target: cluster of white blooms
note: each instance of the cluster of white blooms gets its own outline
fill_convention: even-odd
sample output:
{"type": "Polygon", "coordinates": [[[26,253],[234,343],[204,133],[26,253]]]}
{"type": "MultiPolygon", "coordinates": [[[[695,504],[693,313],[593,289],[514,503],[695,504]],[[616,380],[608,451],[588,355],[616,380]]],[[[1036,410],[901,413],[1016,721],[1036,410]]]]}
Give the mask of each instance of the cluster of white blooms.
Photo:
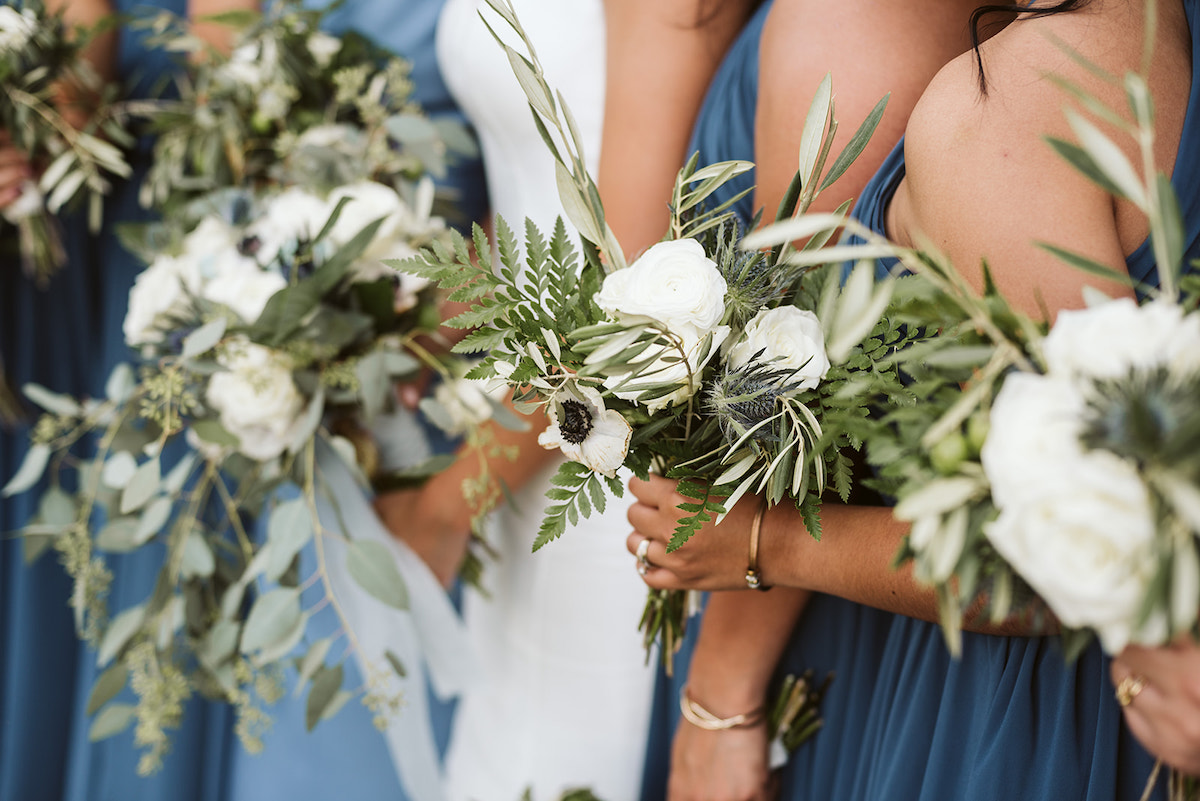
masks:
{"type": "MultiPolygon", "coordinates": [[[[1131,642],[1158,644],[1167,635],[1164,609],[1141,621],[1143,606],[1155,568],[1156,517],[1144,479],[1133,463],[1105,450],[1085,448],[1080,441],[1088,392],[1096,380],[1125,378],[1133,371],[1162,367],[1178,377],[1200,372],[1200,315],[1184,315],[1178,305],[1158,300],[1139,307],[1132,300],[1117,300],[1083,311],[1062,311],[1043,346],[1047,370],[1045,375],[1017,374],[1006,379],[993,407],[990,432],[980,454],[999,516],[985,531],[995,548],[1045,600],[1066,626],[1094,628],[1107,651],[1115,653],[1131,642]]],[[[1200,586],[1174,588],[1185,597],[1200,598],[1200,586]]],[[[1196,576],[1195,569],[1175,574],[1196,576]]]]}
{"type": "Polygon", "coordinates": [[[23,9],[19,11],[11,6],[3,5],[0,9],[0,56],[21,51],[25,48],[36,31],[38,24],[37,17],[31,9],[23,9]]]}
{"type": "Polygon", "coordinates": [[[207,403],[218,413],[222,426],[239,440],[237,450],[248,457],[260,461],[267,461],[282,455],[307,406],[293,379],[292,364],[286,354],[250,342],[242,337],[226,345],[219,360],[225,369],[214,374],[209,382],[206,394],[207,403]]]}

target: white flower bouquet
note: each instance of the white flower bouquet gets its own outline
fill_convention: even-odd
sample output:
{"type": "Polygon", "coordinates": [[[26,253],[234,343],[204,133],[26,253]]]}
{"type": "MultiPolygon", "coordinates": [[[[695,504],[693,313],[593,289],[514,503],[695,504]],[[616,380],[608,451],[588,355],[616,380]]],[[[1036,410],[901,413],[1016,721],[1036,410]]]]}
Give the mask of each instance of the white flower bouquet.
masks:
{"type": "Polygon", "coordinates": [[[196,68],[200,90],[181,101],[203,128],[203,96],[270,62],[261,55],[276,46],[280,64],[296,65],[286,46],[301,42],[304,57],[335,71],[318,75],[342,88],[327,114],[305,114],[299,98],[316,96],[324,85],[302,70],[293,84],[264,84],[300,92],[289,115],[310,121],[302,130],[280,130],[265,150],[249,139],[227,139],[207,162],[201,133],[178,162],[177,139],[163,137],[148,186],[154,198],[164,175],[183,168],[191,182],[167,193],[167,218],[125,236],[149,264],[132,287],[123,335],[141,357],[141,367],[119,366],[108,381],[107,398],[81,401],[27,385],[25,394],[43,409],[27,460],[2,493],[24,492],[49,475],[35,519],[23,530],[32,557],[53,543],[76,586],[71,601],[79,630],[106,669],[94,688],[92,738],[112,737],[136,721],[135,742],[146,749],[138,771],[156,770],[188,697],[197,692],[235,705],[242,743],[256,751],[270,719],[264,709],[282,693],[286,667],[295,666],[297,689],[308,687],[307,724],[311,728],[357,693],[376,714],[408,776],[431,774],[433,740],[403,727],[428,727],[417,720],[389,723],[403,686],[425,687],[420,660],[428,659],[435,686],[455,688],[468,671],[454,610],[430,573],[377,523],[362,489],[407,486],[444,467],[414,416],[394,404],[394,384],[432,368],[446,380],[424,407],[461,435],[490,415],[496,403],[466,380],[456,358],[427,350],[440,322],[437,287],[383,265],[449,239],[429,175],[445,152],[435,129],[406,102],[409,90],[400,61],[381,69],[371,60],[326,63],[353,48],[315,31],[316,15],[285,8],[256,31],[257,57],[238,56],[196,68]],[[104,555],[143,550],[163,553],[159,579],[145,599],[109,618],[105,597],[113,580],[104,555]],[[337,638],[362,665],[366,688],[346,689],[342,663],[327,660],[337,638]],[[327,605],[337,614],[340,634],[319,640],[308,634],[308,619],[327,605]],[[135,706],[115,698],[127,684],[139,698],[135,706]]]}
{"type": "MultiPolygon", "coordinates": [[[[1080,144],[1051,139],[1051,145],[1098,183],[1147,213],[1161,287],[1139,286],[1143,302],[1092,295],[1085,310],[1060,312],[1052,327],[1014,311],[989,281],[982,297],[971,290],[955,269],[937,254],[896,251],[903,264],[921,278],[899,302],[901,320],[942,334],[895,357],[920,402],[892,412],[868,438],[870,461],[879,467],[883,490],[897,498],[896,516],[912,524],[898,562],[912,562],[915,576],[937,588],[948,645],[957,653],[964,614],[1000,621],[1015,613],[1036,621],[1048,609],[1065,629],[1067,654],[1077,653],[1094,633],[1106,651],[1116,654],[1130,643],[1157,645],[1196,629],[1200,600],[1200,365],[1200,281],[1183,273],[1182,226],[1169,179],[1153,168],[1153,119],[1145,81],[1132,73],[1123,78],[1137,123],[1121,125],[1143,145],[1146,168],[1141,176],[1117,146],[1082,116],[1067,112],[1080,144]]],[[[1069,264],[1113,280],[1130,280],[1081,256],[1046,245],[1069,264]]]]}
{"type": "Polygon", "coordinates": [[[116,101],[117,86],[105,85],[81,54],[93,32],[67,25],[61,12],[50,12],[41,0],[25,0],[0,7],[0,127],[11,144],[26,154],[41,177],[26,182],[20,198],[0,214],[6,224],[15,228],[21,263],[27,274],[44,283],[64,262],[66,256],[54,214],[87,193],[89,223],[93,230],[100,226],[103,196],[110,190],[112,176],[127,177],[131,170],[119,148],[132,145],[133,137],[128,131],[126,108],[116,101]],[[79,104],[78,114],[67,106],[79,104]]]}
{"type": "MultiPolygon", "coordinates": [[[[606,491],[620,498],[624,489],[615,472],[623,466],[644,477],[651,469],[682,480],[680,491],[694,500],[682,507],[673,549],[747,493],[764,495],[768,503],[794,502],[813,536],[820,537],[819,507],[827,488],[846,498],[852,483],[852,452],[867,427],[867,398],[907,394],[896,372],[871,367],[910,336],[885,318],[891,285],[876,286],[866,264],[843,289],[835,269],[805,277],[812,265],[831,261],[817,252],[834,232],[825,230],[800,251],[780,241],[773,250],[743,250],[739,228],[726,204],[705,210],[704,201],[725,182],[750,168],[747,162],[720,163],[697,171],[694,158],[678,175],[669,234],[627,267],[571,131],[570,115],[545,82],[531,49],[528,58],[505,46],[558,164],[562,202],[584,242],[581,261],[561,219],[549,239],[527,222],[524,255],[504,220],[497,221],[496,263],[490,242],[476,229],[474,261],[461,237],[451,249],[438,244],[399,267],[452,289],[451,299],[475,304],[449,324],[476,329],[456,347],[460,352],[488,351],[472,377],[504,379],[513,389],[513,400],[520,412],[545,412],[550,424],[539,440],[543,447],[560,449],[568,460],[559,470],[534,547],[538,549],[564,533],[569,523],[604,507],[606,491]]],[[[825,168],[834,126],[829,79],[814,104],[805,138],[809,157],[782,214],[809,207],[819,188],[834,182],[861,150],[884,109],[881,101],[848,148],[825,168]]],[[[648,648],[661,639],[667,664],[679,644],[687,609],[684,593],[654,593],[642,622],[648,648]]],[[[523,36],[512,9],[495,2],[492,6],[523,36]]]]}

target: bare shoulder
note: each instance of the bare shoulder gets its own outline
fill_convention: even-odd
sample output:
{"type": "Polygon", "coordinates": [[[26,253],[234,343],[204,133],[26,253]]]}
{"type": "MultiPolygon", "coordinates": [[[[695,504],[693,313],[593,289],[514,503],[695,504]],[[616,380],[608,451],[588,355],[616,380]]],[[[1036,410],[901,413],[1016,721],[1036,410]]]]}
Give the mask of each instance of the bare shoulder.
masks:
{"type": "MultiPolygon", "coordinates": [[[[892,205],[893,232],[904,242],[927,236],[969,274],[986,258],[1001,286],[1031,312],[1044,302],[1051,308],[1078,306],[1084,277],[1060,263],[1035,244],[1046,241],[1084,254],[1115,269],[1124,269],[1124,259],[1146,235],[1143,221],[1077,172],[1045,143],[1046,136],[1073,139],[1064,109],[1073,105],[1068,95],[1047,76],[1058,75],[1091,91],[1115,109],[1126,109],[1121,87],[1104,82],[1068,54],[1068,48],[1114,75],[1137,69],[1141,58],[1142,5],[1124,0],[1094,0],[1079,11],[1014,22],[980,47],[986,86],[982,87],[974,52],[958,57],[939,72],[913,111],[906,138],[907,177],[892,205]]],[[[1098,122],[1133,159],[1136,143],[1098,122]]],[[[1167,129],[1174,127],[1177,96],[1167,106],[1167,129]]],[[[1178,49],[1168,44],[1164,58],[1170,61],[1178,49]]]]}

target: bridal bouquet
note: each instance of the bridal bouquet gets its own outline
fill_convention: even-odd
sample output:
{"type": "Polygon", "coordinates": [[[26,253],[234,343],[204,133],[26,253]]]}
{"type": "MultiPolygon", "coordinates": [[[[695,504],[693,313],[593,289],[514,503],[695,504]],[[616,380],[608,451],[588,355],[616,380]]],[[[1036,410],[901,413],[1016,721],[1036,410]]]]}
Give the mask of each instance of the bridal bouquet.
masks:
{"type": "MultiPolygon", "coordinates": [[[[869,442],[870,460],[878,465],[887,491],[899,498],[895,515],[913,525],[899,561],[912,563],[916,577],[936,587],[948,644],[958,652],[962,617],[974,606],[997,622],[1017,611],[1037,615],[1034,592],[1068,631],[1067,653],[1077,652],[1094,632],[1107,652],[1118,653],[1130,642],[1156,646],[1196,627],[1200,601],[1200,406],[1200,280],[1182,276],[1183,242],[1179,208],[1168,178],[1152,167],[1153,121],[1145,82],[1133,73],[1124,79],[1137,123],[1120,125],[1142,143],[1147,169],[1141,175],[1111,140],[1080,115],[1067,112],[1079,144],[1053,139],[1050,144],[1102,186],[1146,212],[1161,288],[1143,286],[1143,302],[1090,295],[1086,310],[1060,312],[1052,327],[1013,310],[990,282],[979,297],[952,267],[936,254],[900,253],[902,263],[922,278],[899,315],[912,325],[941,330],[941,335],[895,356],[920,403],[893,412],[869,442]]],[[[1069,265],[1114,279],[1121,277],[1081,256],[1046,245],[1069,265]]]]}
{"type": "Polygon", "coordinates": [[[475,146],[460,124],[429,120],[411,100],[410,65],[353,31],[334,38],[318,29],[325,10],[305,9],[297,2],[274,3],[264,14],[232,13],[213,18],[236,27],[237,37],[230,56],[211,51],[167,12],[141,23],[151,29],[150,42],[171,51],[189,54],[190,60],[176,80],[178,100],[155,102],[150,122],[157,135],[153,166],[142,189],[142,205],[173,212],[210,192],[228,187],[253,189],[302,184],[327,190],[360,180],[374,180],[391,186],[414,182],[426,176],[442,177],[448,156],[471,152],[475,146]]]}
{"type": "MultiPolygon", "coordinates": [[[[393,386],[431,368],[448,379],[428,406],[463,432],[489,416],[495,403],[459,377],[466,368],[425,348],[441,321],[436,286],[382,265],[448,238],[444,221],[433,214],[434,192],[423,154],[438,168],[443,150],[407,101],[408,87],[399,61],[381,69],[366,61],[345,62],[327,77],[343,88],[325,116],[304,116],[298,98],[291,113],[313,123],[301,132],[280,129],[265,152],[248,140],[224,139],[214,154],[200,130],[180,161],[171,137],[157,147],[151,194],[164,173],[183,168],[188,179],[164,220],[125,237],[149,263],[131,290],[123,334],[141,362],[116,368],[103,398],[79,400],[27,385],[26,395],[43,409],[27,459],[2,493],[26,492],[49,474],[36,517],[24,531],[33,554],[53,544],[76,585],[71,601],[80,634],[95,648],[102,673],[89,700],[93,739],[111,736],[136,723],[134,740],[145,749],[139,772],[157,770],[188,697],[197,692],[237,707],[239,736],[249,750],[258,750],[270,721],[265,708],[282,694],[286,667],[296,667],[297,692],[306,686],[309,729],[358,693],[383,728],[400,705],[397,689],[415,675],[424,694],[424,675],[405,653],[421,656],[416,641],[436,630],[443,643],[428,657],[435,684],[448,689],[467,669],[455,663],[455,616],[436,581],[380,527],[361,488],[418,481],[444,466],[413,416],[394,409],[393,386]],[[105,598],[114,580],[103,555],[154,552],[163,566],[143,600],[110,618],[105,598]],[[327,659],[341,637],[364,666],[365,688],[343,689],[343,665],[327,659]],[[309,619],[327,605],[339,617],[339,634],[318,639],[308,633],[309,619]],[[414,130],[424,148],[404,148],[400,140],[414,130]],[[409,610],[412,617],[382,618],[377,609],[409,610]],[[134,705],[116,698],[127,685],[138,698],[134,705]],[[315,551],[315,570],[300,557],[315,551]]],[[[286,11],[256,32],[258,54],[196,68],[204,92],[186,96],[196,127],[204,124],[203,96],[233,64],[264,69],[265,42],[288,42],[308,13],[286,11]]],[[[348,51],[339,41],[305,28],[301,40],[310,60],[348,51]]],[[[408,736],[409,754],[432,759],[408,736]]],[[[273,50],[284,64],[294,63],[286,48],[273,50]]]]}
{"type": "MultiPolygon", "coordinates": [[[[890,284],[875,286],[870,266],[862,265],[843,288],[835,270],[809,276],[811,266],[837,259],[816,255],[833,234],[832,228],[813,238],[799,255],[783,242],[765,252],[743,250],[740,230],[726,204],[707,210],[704,202],[727,181],[751,167],[742,161],[695,169],[695,159],[678,174],[669,235],[628,266],[605,220],[596,189],[584,166],[569,113],[544,80],[531,49],[528,58],[505,46],[558,166],[562,204],[584,241],[582,262],[561,220],[548,237],[527,222],[524,253],[504,220],[497,221],[496,253],[477,228],[474,260],[460,237],[452,249],[438,244],[400,267],[454,290],[450,298],[475,305],[449,324],[475,329],[456,349],[488,352],[472,376],[503,378],[513,389],[513,401],[521,412],[545,411],[550,423],[538,442],[565,454],[534,548],[543,546],[624,489],[615,472],[623,465],[642,477],[652,470],[683,479],[680,491],[694,500],[681,508],[673,549],[747,493],[762,493],[771,504],[787,501],[798,506],[813,536],[820,536],[819,507],[827,487],[845,498],[851,487],[851,452],[867,427],[868,397],[908,396],[896,373],[872,367],[911,336],[882,315],[889,304],[890,284]]],[[[825,171],[834,127],[831,86],[826,79],[811,113],[803,150],[806,159],[782,215],[804,208],[845,170],[861,150],[883,111],[882,101],[847,148],[825,171]]],[[[648,647],[661,638],[667,664],[679,643],[687,611],[684,593],[654,593],[642,623],[648,647]]],[[[512,10],[498,3],[492,6],[523,36],[512,10]]]]}
{"type": "Polygon", "coordinates": [[[99,228],[103,196],[109,191],[111,176],[127,177],[131,170],[117,145],[128,146],[133,139],[126,129],[125,111],[115,101],[115,87],[103,85],[82,54],[91,32],[73,28],[64,21],[62,11],[50,12],[41,0],[25,0],[0,7],[0,130],[6,135],[8,143],[24,152],[41,173],[41,178],[25,183],[20,199],[3,211],[3,220],[16,229],[21,262],[28,275],[44,283],[66,259],[54,214],[87,192],[89,221],[93,229],[99,228]],[[75,127],[64,104],[70,96],[87,97],[90,113],[83,130],[75,127]]]}

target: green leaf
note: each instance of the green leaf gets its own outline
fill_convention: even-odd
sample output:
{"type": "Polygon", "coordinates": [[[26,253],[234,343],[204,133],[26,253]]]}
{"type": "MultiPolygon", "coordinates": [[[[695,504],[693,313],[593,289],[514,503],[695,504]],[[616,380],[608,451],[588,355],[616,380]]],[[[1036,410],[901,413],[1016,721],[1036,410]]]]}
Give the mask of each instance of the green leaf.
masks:
{"type": "Polygon", "coordinates": [[[1069,108],[1065,112],[1069,123],[1078,138],[1083,149],[1087,152],[1095,166],[1102,171],[1110,183],[1118,189],[1117,195],[1128,199],[1144,211],[1148,208],[1145,187],[1124,152],[1106,135],[1093,124],[1077,112],[1069,108]]]}
{"type": "Polygon", "coordinates": [[[1128,286],[1132,285],[1132,279],[1128,274],[1120,272],[1080,254],[1059,247],[1048,243],[1039,241],[1034,244],[1061,259],[1068,264],[1087,273],[1128,286]]]}
{"type": "Polygon", "coordinates": [[[214,555],[205,538],[198,530],[192,530],[184,543],[180,564],[180,570],[183,578],[208,578],[212,576],[216,567],[214,555]]]}
{"type": "Polygon", "coordinates": [[[197,329],[184,338],[181,356],[182,359],[190,359],[208,352],[217,345],[225,334],[227,323],[225,317],[219,317],[197,329]]]}
{"type": "Polygon", "coordinates": [[[407,676],[407,672],[400,658],[391,650],[385,650],[385,657],[394,671],[400,678],[404,678],[407,676]]]}
{"type": "Polygon", "coordinates": [[[125,730],[135,718],[136,706],[129,704],[118,704],[114,703],[105,707],[95,719],[89,729],[88,737],[90,742],[97,742],[113,736],[125,730]]]}
{"type": "Polygon", "coordinates": [[[171,499],[160,495],[150,502],[143,511],[139,520],[135,538],[140,541],[139,544],[147,541],[163,529],[170,518],[173,510],[173,503],[171,499]]]}
{"type": "Polygon", "coordinates": [[[291,564],[295,556],[311,539],[315,530],[306,499],[297,498],[280,504],[271,514],[268,523],[268,540],[270,551],[264,574],[270,581],[278,581],[291,564]]]}
{"type": "Polygon", "coordinates": [[[33,444],[27,452],[21,466],[13,477],[0,492],[0,496],[9,497],[29,490],[39,481],[44,473],[52,452],[49,446],[42,444],[33,444]]]}
{"type": "Polygon", "coordinates": [[[240,648],[243,653],[249,653],[273,645],[288,636],[293,630],[301,616],[300,591],[296,588],[279,587],[259,597],[251,608],[241,638],[240,648]]]}
{"type": "Polygon", "coordinates": [[[816,178],[813,174],[819,155],[823,138],[829,121],[830,109],[832,102],[832,76],[828,72],[822,80],[807,113],[805,122],[801,135],[798,164],[803,187],[807,187],[816,178]]]}
{"type": "Polygon", "coordinates": [[[122,493],[120,507],[120,514],[128,514],[142,507],[159,491],[161,480],[161,472],[159,460],[157,456],[140,465],[122,493]]]}
{"type": "Polygon", "coordinates": [[[312,731],[320,720],[342,686],[344,671],[343,666],[340,664],[332,668],[325,668],[319,671],[314,678],[307,700],[305,717],[307,730],[312,731]]]}
{"type": "Polygon", "coordinates": [[[348,543],[346,560],[349,573],[359,585],[372,596],[391,607],[403,610],[408,608],[408,593],[404,581],[396,567],[390,551],[381,543],[362,540],[354,540],[348,543]]]}
{"type": "Polygon", "coordinates": [[[853,135],[850,141],[840,154],[828,171],[820,186],[821,191],[825,190],[844,174],[865,148],[876,128],[884,112],[890,97],[890,91],[876,105],[853,135]]]}
{"type": "Polygon", "coordinates": [[[105,463],[102,471],[101,478],[105,486],[114,489],[124,489],[130,482],[137,470],[137,462],[135,457],[127,451],[120,451],[112,455],[105,463]]]}
{"type": "Polygon", "coordinates": [[[189,428],[201,439],[216,446],[235,448],[239,446],[240,440],[228,431],[215,419],[193,421],[189,428]]]}
{"type": "Polygon", "coordinates": [[[105,388],[105,394],[108,399],[118,403],[124,402],[132,393],[136,385],[136,379],[132,367],[127,363],[121,363],[114,368],[108,377],[105,388]]]}
{"type": "Polygon", "coordinates": [[[364,407],[364,416],[369,420],[379,415],[386,406],[391,385],[384,352],[377,350],[362,357],[355,366],[355,373],[359,381],[360,387],[359,395],[364,407]]]}
{"type": "Polygon", "coordinates": [[[85,715],[93,716],[102,707],[118,695],[125,686],[128,679],[128,672],[124,664],[120,662],[116,662],[100,674],[94,683],[88,699],[85,715]]]}
{"type": "Polygon", "coordinates": [[[140,523],[138,518],[130,517],[111,518],[96,536],[95,545],[100,550],[112,553],[125,553],[135,550],[146,542],[152,534],[142,537],[140,523]]]}
{"type": "Polygon", "coordinates": [[[301,689],[316,673],[320,669],[324,668],[324,662],[332,645],[332,638],[327,637],[319,640],[311,645],[302,660],[298,669],[298,679],[296,685],[296,694],[298,695],[301,689]]]}
{"type": "Polygon", "coordinates": [[[145,610],[141,604],[125,610],[112,619],[101,640],[97,653],[97,667],[103,667],[111,661],[138,631],[144,622],[145,610]]]}

